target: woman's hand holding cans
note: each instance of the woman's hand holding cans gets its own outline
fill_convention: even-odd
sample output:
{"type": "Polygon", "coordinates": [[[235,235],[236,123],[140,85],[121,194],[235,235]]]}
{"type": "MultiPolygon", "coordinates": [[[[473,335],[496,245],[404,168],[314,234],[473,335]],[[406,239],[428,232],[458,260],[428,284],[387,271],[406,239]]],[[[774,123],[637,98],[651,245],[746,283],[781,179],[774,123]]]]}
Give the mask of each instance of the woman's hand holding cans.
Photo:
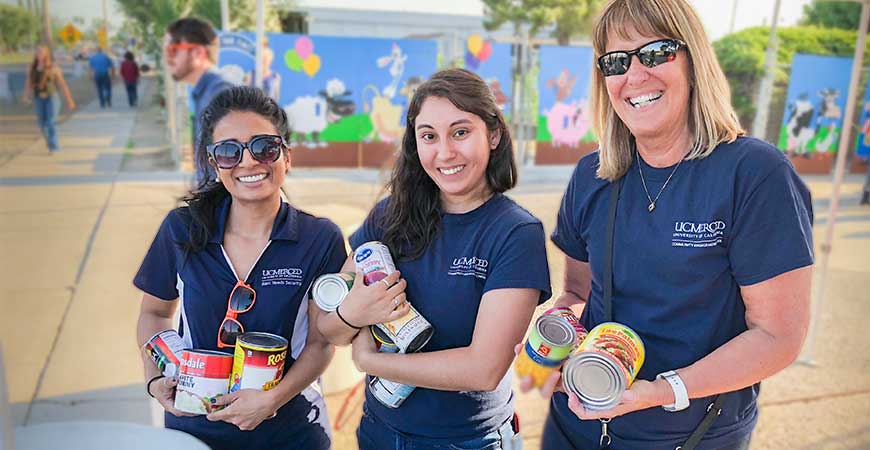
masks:
{"type": "Polygon", "coordinates": [[[387,323],[406,316],[410,311],[405,292],[408,283],[400,277],[400,272],[396,271],[378,281],[366,286],[364,282],[364,275],[358,270],[353,286],[340,306],[341,315],[349,322],[359,327],[381,323],[387,323]]]}
{"type": "Polygon", "coordinates": [[[152,395],[165,410],[176,416],[194,416],[194,414],[185,413],[175,408],[174,403],[175,403],[176,387],[178,383],[178,378],[174,376],[172,377],[164,377],[155,381],[150,384],[149,391],[152,395]]]}

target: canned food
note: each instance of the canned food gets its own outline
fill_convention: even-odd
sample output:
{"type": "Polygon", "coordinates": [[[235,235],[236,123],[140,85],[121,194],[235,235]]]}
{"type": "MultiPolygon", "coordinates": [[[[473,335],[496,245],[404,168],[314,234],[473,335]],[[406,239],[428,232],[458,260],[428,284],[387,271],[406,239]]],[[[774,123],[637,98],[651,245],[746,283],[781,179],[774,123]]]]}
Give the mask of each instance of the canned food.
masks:
{"type": "Polygon", "coordinates": [[[317,278],[312,287],[312,295],[318,307],[327,312],[334,311],[344,300],[349,291],[353,286],[355,278],[355,273],[351,272],[340,272],[342,273],[325,274],[317,278]]]}
{"type": "Polygon", "coordinates": [[[519,354],[515,362],[515,371],[520,378],[531,374],[534,387],[540,387],[551,373],[569,356],[574,347],[576,340],[576,331],[566,318],[556,315],[541,315],[536,321],[530,332],[529,337],[519,354]]]}
{"type": "MultiPolygon", "coordinates": [[[[428,343],[434,333],[433,326],[409,303],[410,310],[407,315],[394,321],[375,325],[387,334],[403,353],[412,353],[419,350],[428,343]]],[[[396,270],[394,263],[387,247],[379,241],[372,241],[363,244],[356,249],[354,256],[356,267],[364,274],[364,283],[368,285],[383,279],[396,270]]]]}
{"type": "Polygon", "coordinates": [[[181,354],[183,350],[183,341],[176,331],[169,329],[157,333],[153,336],[143,345],[143,349],[150,357],[164,376],[169,377],[176,376],[181,362],[181,354]]]}
{"type": "Polygon", "coordinates": [[[588,332],[582,324],[579,319],[570,308],[562,306],[557,306],[547,310],[542,314],[547,315],[556,315],[565,318],[574,328],[576,333],[575,348],[581,344],[588,334],[588,332]]]}
{"type": "Polygon", "coordinates": [[[370,326],[369,329],[376,342],[380,351],[390,353],[398,353],[399,351],[398,347],[395,344],[385,332],[379,328],[375,326],[370,326]]]}
{"type": "Polygon", "coordinates": [[[174,405],[177,410],[193,414],[207,414],[222,408],[212,405],[212,400],[228,393],[228,382],[233,363],[233,356],[225,353],[206,350],[186,349],[181,352],[181,364],[179,372],[174,405]]]}
{"type": "Polygon", "coordinates": [[[575,393],[586,408],[592,410],[605,410],[610,409],[619,403],[625,390],[629,388],[636,377],[645,359],[645,351],[643,343],[637,334],[627,326],[607,321],[592,329],[587,337],[576,351],[565,363],[562,376],[565,389],[575,393]]]}
{"type": "Polygon", "coordinates": [[[284,362],[287,354],[288,342],[284,337],[274,334],[259,332],[247,332],[238,336],[236,343],[232,368],[232,381],[230,387],[230,393],[242,389],[253,389],[266,391],[279,384],[283,376],[284,362]]]}

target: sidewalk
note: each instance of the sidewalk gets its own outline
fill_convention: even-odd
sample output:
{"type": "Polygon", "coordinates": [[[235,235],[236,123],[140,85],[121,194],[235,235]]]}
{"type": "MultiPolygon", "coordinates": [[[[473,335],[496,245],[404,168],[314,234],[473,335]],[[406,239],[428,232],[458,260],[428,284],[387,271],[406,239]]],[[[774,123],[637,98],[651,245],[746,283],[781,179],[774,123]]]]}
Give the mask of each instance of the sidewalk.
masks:
{"type": "MultiPolygon", "coordinates": [[[[58,128],[63,152],[50,156],[41,141],[0,166],[0,279],[4,310],[0,317],[0,330],[15,425],[24,426],[53,421],[110,420],[159,424],[163,417],[144,392],[140,359],[136,351],[135,327],[141,295],[130,283],[160,222],[184,192],[187,176],[161,167],[164,130],[153,107],[131,111],[117,95],[114,109],[101,111],[94,103],[85,106],[58,128]]],[[[816,367],[795,364],[764,383],[759,426],[751,449],[870,449],[870,340],[865,330],[870,307],[870,209],[856,206],[861,177],[849,177],[845,186],[815,350],[816,367]]],[[[296,169],[286,184],[292,202],[301,209],[333,219],[347,235],[361,222],[379,194],[383,175],[376,171],[296,169]]],[[[526,168],[512,197],[543,220],[548,233],[552,228],[570,168],[526,168]]],[[[354,432],[360,416],[361,390],[349,390],[356,373],[344,373],[346,387],[327,397],[329,412],[335,431],[335,450],[356,449],[354,432]]],[[[517,406],[521,416],[527,450],[537,449],[548,403],[535,395],[517,395],[517,406]]],[[[816,208],[816,249],[822,241],[827,216],[830,177],[808,177],[816,208]]],[[[562,289],[563,264],[559,252],[550,245],[549,254],[554,292],[562,289]]],[[[152,85],[144,82],[139,98],[149,101],[152,85]]],[[[338,358],[348,357],[344,348],[338,358]]]]}

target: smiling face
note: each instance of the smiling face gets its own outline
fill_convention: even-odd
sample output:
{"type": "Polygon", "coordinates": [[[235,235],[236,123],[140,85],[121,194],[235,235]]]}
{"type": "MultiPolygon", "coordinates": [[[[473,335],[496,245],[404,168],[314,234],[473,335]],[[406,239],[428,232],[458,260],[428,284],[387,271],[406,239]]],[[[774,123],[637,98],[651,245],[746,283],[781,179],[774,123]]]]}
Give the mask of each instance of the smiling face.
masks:
{"type": "Polygon", "coordinates": [[[500,132],[490,133],[482,119],[475,114],[460,110],[446,98],[433,96],[425,99],[414,121],[414,128],[417,150],[422,167],[439,188],[442,208],[445,212],[458,213],[470,211],[484,202],[492,194],[485,175],[491,151],[499,142],[500,132]]]}
{"type": "MultiPolygon", "coordinates": [[[[629,69],[625,74],[606,77],[605,81],[609,98],[617,114],[637,139],[654,139],[666,136],[681,136],[689,134],[688,120],[689,102],[689,65],[687,52],[681,49],[677,54],[675,60],[649,68],[640,63],[637,56],[632,56],[629,69]]],[[[625,33],[628,39],[618,36],[616,32],[609,35],[606,47],[607,52],[619,50],[630,51],[665,36],[643,36],[632,27],[628,27],[625,33]]]]}
{"type": "MultiPolygon", "coordinates": [[[[279,188],[283,183],[290,166],[289,150],[282,153],[278,160],[272,163],[262,163],[255,160],[248,149],[244,149],[242,160],[236,167],[229,169],[217,169],[221,181],[230,193],[234,201],[249,202],[270,201],[279,196],[279,188]]],[[[234,139],[240,142],[247,142],[255,135],[278,135],[276,128],[268,119],[256,113],[247,111],[231,111],[222,118],[215,126],[212,136],[214,143],[229,139],[234,139]]],[[[214,161],[210,161],[214,167],[214,161]]]]}

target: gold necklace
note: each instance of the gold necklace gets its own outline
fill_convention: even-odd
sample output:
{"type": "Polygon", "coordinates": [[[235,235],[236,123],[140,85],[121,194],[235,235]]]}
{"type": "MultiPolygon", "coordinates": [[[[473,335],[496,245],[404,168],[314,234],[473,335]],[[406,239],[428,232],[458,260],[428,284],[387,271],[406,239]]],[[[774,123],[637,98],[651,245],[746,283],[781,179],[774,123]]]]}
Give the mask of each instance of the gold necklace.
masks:
{"type": "Polygon", "coordinates": [[[639,153],[636,149],[636,153],[638,160],[638,169],[644,190],[649,201],[648,210],[649,213],[652,213],[656,206],[656,202],[682,162],[685,158],[685,156],[680,160],[666,180],[663,185],[654,199],[651,197],[644,178],[641,167],[642,163],[640,159],[639,153]]]}

